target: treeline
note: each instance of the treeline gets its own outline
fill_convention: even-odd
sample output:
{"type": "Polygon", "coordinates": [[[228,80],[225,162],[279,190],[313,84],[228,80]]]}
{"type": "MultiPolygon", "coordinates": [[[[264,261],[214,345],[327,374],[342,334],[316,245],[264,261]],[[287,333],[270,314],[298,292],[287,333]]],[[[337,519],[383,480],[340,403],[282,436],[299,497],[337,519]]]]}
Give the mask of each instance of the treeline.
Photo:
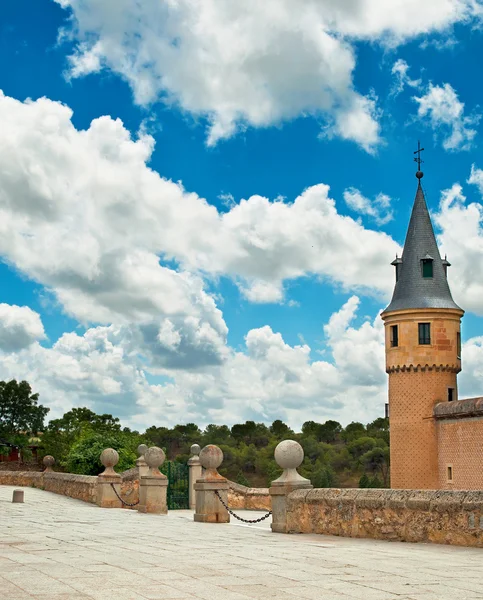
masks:
{"type": "Polygon", "coordinates": [[[152,426],[142,433],[121,426],[119,419],[109,414],[99,415],[87,408],[75,408],[44,426],[43,422],[48,410],[38,404],[38,395],[32,395],[28,382],[0,382],[0,450],[7,454],[8,448],[1,446],[4,441],[12,440],[23,449],[26,457],[34,435],[39,448],[39,458],[49,453],[57,459],[57,468],[74,473],[96,475],[102,470],[98,457],[104,448],[111,447],[118,451],[120,459],[117,469],[121,471],[134,467],[137,446],[142,443],[159,446],[165,450],[168,459],[183,462],[189,460],[191,444],[217,444],[224,452],[224,461],[219,473],[238,483],[255,487],[266,487],[281,474],[273,458],[276,445],[284,439],[296,439],[302,446],[306,455],[300,471],[303,476],[309,478],[315,487],[389,487],[389,424],[387,419],[380,418],[367,425],[355,422],[344,427],[333,419],[320,424],[310,420],[303,424],[301,432],[295,432],[281,420],[276,420],[269,426],[251,421],[231,426],[210,424],[202,430],[194,423],[176,425],[172,428],[152,426]],[[19,406],[24,414],[23,418],[19,417],[19,406]]]}

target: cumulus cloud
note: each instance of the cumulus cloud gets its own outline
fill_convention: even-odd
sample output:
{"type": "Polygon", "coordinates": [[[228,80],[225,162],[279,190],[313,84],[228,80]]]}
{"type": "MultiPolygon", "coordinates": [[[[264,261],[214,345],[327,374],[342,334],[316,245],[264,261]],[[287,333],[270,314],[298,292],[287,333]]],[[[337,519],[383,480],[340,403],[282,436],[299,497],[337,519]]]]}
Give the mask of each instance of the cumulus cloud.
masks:
{"type": "Polygon", "coordinates": [[[16,352],[28,347],[37,340],[41,340],[46,338],[43,325],[39,314],[26,306],[19,306],[0,303],[0,350],[7,352],[16,352]]]}
{"type": "Polygon", "coordinates": [[[413,98],[419,104],[417,115],[422,121],[429,120],[429,124],[435,132],[437,136],[441,136],[444,149],[450,151],[457,151],[468,150],[472,145],[475,136],[477,132],[475,128],[480,121],[481,115],[465,115],[465,104],[459,100],[457,93],[448,82],[440,86],[430,83],[426,94],[420,97],[413,98]]]}
{"type": "Polygon", "coordinates": [[[410,67],[407,62],[402,59],[398,59],[394,64],[392,68],[392,73],[395,77],[395,82],[391,93],[396,96],[403,91],[406,86],[414,88],[419,88],[423,80],[419,79],[414,80],[409,77],[408,72],[410,67]]]}
{"type": "Polygon", "coordinates": [[[196,116],[205,116],[209,123],[208,145],[231,136],[246,126],[264,127],[303,115],[325,116],[330,122],[335,121],[332,133],[355,142],[372,152],[381,138],[373,101],[356,91],[352,76],[356,61],[354,44],[359,40],[369,40],[395,46],[417,35],[443,31],[455,23],[469,21],[478,14],[479,0],[408,0],[394,3],[390,10],[381,10],[380,0],[353,0],[343,3],[333,0],[308,0],[301,6],[289,0],[209,0],[202,2],[183,0],[171,2],[119,0],[115,3],[104,0],[55,0],[62,6],[72,10],[70,37],[76,40],[76,48],[70,58],[69,77],[78,77],[108,68],[122,76],[131,86],[137,103],[145,105],[160,99],[196,116]]]}
{"type": "MultiPolygon", "coordinates": [[[[305,343],[293,346],[286,343],[281,334],[267,326],[249,331],[245,339],[245,347],[240,351],[230,350],[223,364],[206,366],[201,370],[178,370],[174,364],[166,368],[153,365],[147,354],[152,348],[151,342],[145,345],[136,338],[128,325],[100,326],[86,330],[86,334],[66,333],[50,348],[43,348],[37,342],[15,354],[0,354],[0,379],[26,378],[52,411],[52,419],[74,406],[86,405],[98,412],[112,412],[121,417],[124,423],[141,428],[155,424],[173,425],[179,422],[195,421],[201,425],[213,422],[230,424],[248,419],[270,422],[279,417],[299,428],[309,412],[316,419],[334,418],[346,422],[356,419],[370,420],[382,414],[385,394],[384,361],[379,349],[383,343],[382,325],[378,316],[373,324],[367,321],[359,328],[352,327],[351,323],[356,315],[360,299],[353,297],[330,320],[326,328],[327,346],[333,361],[312,360],[310,347],[305,343]],[[161,377],[163,383],[149,383],[149,375],[161,377]]],[[[166,321],[157,332],[159,345],[170,350],[178,348],[183,341],[166,321]]]]}
{"type": "Polygon", "coordinates": [[[365,197],[358,189],[352,187],[345,190],[343,196],[346,203],[351,209],[360,214],[370,216],[380,226],[389,223],[393,218],[393,213],[390,209],[391,199],[388,195],[381,193],[378,194],[373,201],[365,197]]]}
{"type": "MultiPolygon", "coordinates": [[[[483,316],[483,229],[482,225],[483,217],[483,204],[476,202],[467,203],[461,185],[455,183],[452,187],[442,192],[439,212],[434,215],[436,225],[440,230],[439,239],[442,255],[447,254],[449,260],[453,265],[449,270],[450,284],[455,301],[464,309],[483,316]]],[[[477,183],[482,173],[473,166],[470,182],[477,183]]]]}
{"type": "Polygon", "coordinates": [[[223,214],[201,197],[160,176],[146,166],[154,146],[153,138],[143,133],[134,141],[121,122],[105,116],[95,120],[82,132],[73,127],[70,108],[45,98],[23,103],[0,94],[0,126],[3,134],[0,155],[0,253],[21,272],[52,290],[67,312],[84,323],[147,322],[165,317],[178,325],[188,316],[209,324],[223,344],[227,329],[214,299],[205,291],[202,276],[228,276],[237,281],[243,294],[253,302],[281,302],[284,281],[311,274],[324,277],[347,289],[360,289],[387,296],[390,290],[386,267],[387,259],[400,249],[388,235],[366,229],[353,219],[340,215],[326,185],[311,186],[292,202],[274,201],[256,195],[240,201],[223,214]],[[178,270],[161,265],[159,258],[177,262],[178,270]]]}

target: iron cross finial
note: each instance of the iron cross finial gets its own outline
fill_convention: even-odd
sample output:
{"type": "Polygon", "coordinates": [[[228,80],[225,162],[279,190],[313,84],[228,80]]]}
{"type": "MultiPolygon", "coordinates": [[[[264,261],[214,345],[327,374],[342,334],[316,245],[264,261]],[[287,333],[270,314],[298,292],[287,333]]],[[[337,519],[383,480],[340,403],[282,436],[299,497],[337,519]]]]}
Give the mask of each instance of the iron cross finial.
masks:
{"type": "Polygon", "coordinates": [[[421,165],[424,161],[421,158],[421,152],[424,151],[424,148],[421,148],[419,139],[418,141],[418,150],[414,152],[414,154],[418,154],[417,158],[414,158],[414,161],[418,163],[418,173],[417,171],[416,176],[419,180],[420,179],[424,176],[421,170],[421,165]]]}

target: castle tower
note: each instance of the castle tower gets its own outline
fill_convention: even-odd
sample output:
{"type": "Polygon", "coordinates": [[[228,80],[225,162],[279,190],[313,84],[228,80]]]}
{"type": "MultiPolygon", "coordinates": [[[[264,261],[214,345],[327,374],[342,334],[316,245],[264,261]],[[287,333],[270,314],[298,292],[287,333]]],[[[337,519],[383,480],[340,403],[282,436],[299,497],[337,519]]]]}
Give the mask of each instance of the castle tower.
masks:
{"type": "Polygon", "coordinates": [[[447,280],[448,261],[440,256],[421,183],[423,172],[417,170],[418,186],[402,255],[394,261],[396,284],[391,302],[381,315],[385,325],[386,371],[389,376],[389,408],[390,432],[391,487],[402,489],[439,489],[437,431],[433,413],[435,403],[457,401],[457,373],[461,371],[460,336],[460,322],[464,312],[453,300],[447,280]]]}

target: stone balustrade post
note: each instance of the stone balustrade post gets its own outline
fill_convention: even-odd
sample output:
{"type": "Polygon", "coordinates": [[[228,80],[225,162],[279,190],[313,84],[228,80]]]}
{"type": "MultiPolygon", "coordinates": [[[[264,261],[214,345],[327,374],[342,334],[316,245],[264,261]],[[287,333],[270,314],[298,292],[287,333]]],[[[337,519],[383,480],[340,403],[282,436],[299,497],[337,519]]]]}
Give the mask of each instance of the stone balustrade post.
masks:
{"type": "Polygon", "coordinates": [[[43,459],[43,465],[45,466],[44,473],[50,472],[54,472],[52,468],[55,463],[55,459],[54,457],[50,455],[46,455],[43,459]]]}
{"type": "Polygon", "coordinates": [[[196,495],[196,508],[194,516],[194,520],[198,522],[221,523],[228,523],[230,520],[230,515],[217,496],[215,492],[219,494],[225,503],[228,504],[228,492],[229,484],[226,478],[222,477],[217,470],[223,461],[223,453],[221,449],[214,445],[207,445],[201,451],[199,455],[200,464],[205,470],[201,477],[197,479],[194,488],[196,495]]]}
{"type": "Polygon", "coordinates": [[[159,471],[159,467],[165,462],[165,452],[160,448],[156,447],[152,447],[145,451],[144,457],[149,470],[147,475],[140,477],[139,492],[139,500],[138,511],[142,513],[146,513],[167,514],[167,492],[168,480],[166,476],[159,471]]]}
{"type": "Polygon", "coordinates": [[[297,472],[297,468],[302,464],[304,457],[303,447],[298,442],[291,440],[284,440],[277,445],[274,454],[275,460],[280,467],[284,470],[281,476],[272,482],[269,491],[271,497],[272,509],[272,521],[271,528],[273,532],[284,533],[288,533],[286,512],[287,504],[287,497],[292,491],[300,489],[312,489],[313,487],[308,479],[304,478],[297,472]]]}
{"type": "Polygon", "coordinates": [[[119,456],[116,450],[109,448],[101,452],[100,461],[106,469],[97,477],[97,504],[102,508],[122,508],[122,501],[117,497],[116,492],[121,496],[121,476],[114,471],[114,466],[119,462],[119,456]],[[113,484],[114,490],[111,484],[113,484]]]}
{"type": "Polygon", "coordinates": [[[144,456],[149,447],[145,444],[138,445],[137,452],[139,457],[136,461],[136,466],[138,469],[139,480],[144,476],[148,475],[149,469],[144,456]]]}
{"type": "Polygon", "coordinates": [[[195,483],[198,479],[202,477],[202,468],[199,456],[201,450],[199,444],[193,444],[190,449],[192,456],[188,461],[189,471],[189,503],[190,509],[196,509],[196,493],[194,487],[195,483]]]}

